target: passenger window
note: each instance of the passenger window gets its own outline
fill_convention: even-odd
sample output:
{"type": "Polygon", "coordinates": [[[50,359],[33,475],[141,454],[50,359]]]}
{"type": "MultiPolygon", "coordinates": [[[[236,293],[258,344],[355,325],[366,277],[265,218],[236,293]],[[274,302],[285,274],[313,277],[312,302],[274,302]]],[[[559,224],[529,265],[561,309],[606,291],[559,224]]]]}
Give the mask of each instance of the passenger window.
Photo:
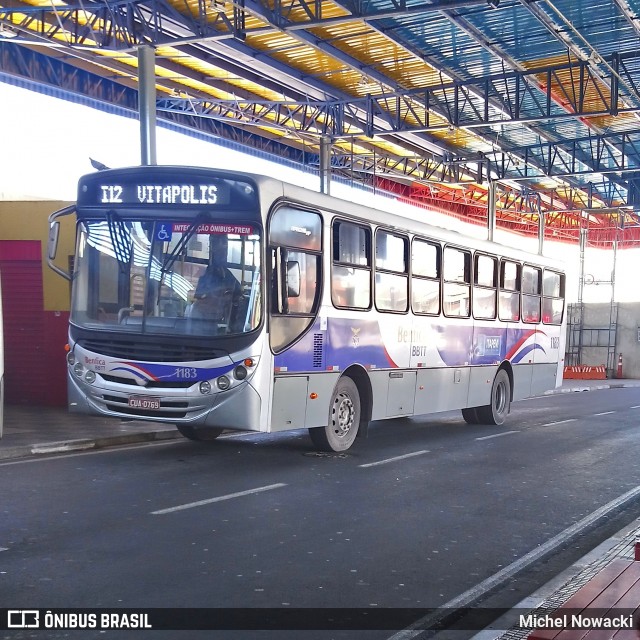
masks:
{"type": "Polygon", "coordinates": [[[531,323],[535,323],[540,322],[541,316],[541,269],[536,267],[525,265],[522,270],[522,318],[524,322],[531,323]]]}
{"type": "Polygon", "coordinates": [[[335,221],[333,231],[334,235],[333,239],[334,243],[334,261],[343,264],[348,264],[356,266],[370,266],[370,242],[371,232],[369,228],[342,221],[335,221]]]}
{"type": "Polygon", "coordinates": [[[527,294],[540,295],[540,281],[541,269],[525,265],[523,269],[522,284],[522,293],[527,294]]]}
{"type": "Polygon", "coordinates": [[[471,256],[470,252],[447,246],[444,251],[443,268],[444,277],[443,294],[443,306],[444,314],[449,317],[470,317],[470,297],[471,291],[470,274],[471,256]]]}
{"type": "Polygon", "coordinates": [[[380,230],[376,233],[376,252],[375,301],[377,309],[381,311],[404,312],[408,311],[408,276],[407,272],[408,238],[380,230]]]}
{"type": "Polygon", "coordinates": [[[437,244],[417,239],[414,239],[412,246],[412,275],[426,277],[434,279],[440,277],[441,247],[437,244]]]}
{"type": "Polygon", "coordinates": [[[378,231],[376,238],[376,269],[378,269],[400,273],[407,273],[406,259],[407,253],[407,239],[384,231],[378,231]]]}
{"type": "Polygon", "coordinates": [[[474,280],[475,284],[473,294],[473,314],[475,318],[482,319],[495,319],[497,311],[497,290],[496,286],[497,280],[497,259],[486,255],[477,254],[475,257],[475,271],[474,280]]]}
{"type": "Polygon", "coordinates": [[[564,275],[553,271],[545,270],[543,280],[542,317],[542,321],[546,324],[560,325],[562,321],[564,308],[564,275]]]}
{"type": "Polygon", "coordinates": [[[331,280],[331,295],[334,306],[341,308],[370,309],[371,303],[371,230],[367,227],[338,220],[333,223],[333,256],[331,280]]]}
{"type": "Polygon", "coordinates": [[[440,311],[440,302],[441,248],[439,244],[425,241],[418,239],[414,239],[412,245],[412,311],[417,314],[438,315],[440,311]]]}
{"type": "Polygon", "coordinates": [[[507,321],[518,321],[520,318],[520,273],[521,267],[518,263],[507,260],[502,260],[500,268],[500,289],[498,303],[498,311],[500,320],[507,321]]]}
{"type": "Polygon", "coordinates": [[[476,255],[475,284],[479,286],[488,287],[496,287],[496,268],[497,260],[492,257],[484,255],[476,255]]]}

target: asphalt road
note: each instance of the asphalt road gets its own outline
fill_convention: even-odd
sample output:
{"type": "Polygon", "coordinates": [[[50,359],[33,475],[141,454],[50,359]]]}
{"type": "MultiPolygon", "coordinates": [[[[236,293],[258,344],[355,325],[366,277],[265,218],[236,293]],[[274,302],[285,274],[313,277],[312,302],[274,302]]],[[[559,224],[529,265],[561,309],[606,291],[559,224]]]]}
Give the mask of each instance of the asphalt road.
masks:
{"type": "MultiPolygon", "coordinates": [[[[511,606],[621,526],[640,515],[640,501],[633,495],[622,505],[616,499],[640,486],[637,449],[640,442],[640,387],[548,396],[515,404],[504,427],[467,426],[457,413],[373,424],[368,436],[345,455],[316,455],[305,431],[269,436],[243,435],[200,444],[188,440],[0,463],[0,606],[14,608],[95,608],[240,607],[292,611],[309,608],[424,609],[483,599],[496,606],[511,606]],[[534,555],[548,541],[558,541],[543,558],[534,555]],[[497,575],[497,587],[486,594],[483,585],[497,575]],[[609,505],[603,517],[588,519],[605,505],[609,505]],[[521,561],[523,571],[511,571],[521,561]]],[[[302,633],[293,629],[287,632],[205,632],[202,638],[392,638],[394,631],[329,631],[302,633]]],[[[16,632],[5,632],[2,638],[68,638],[197,637],[173,632],[16,632]]]]}

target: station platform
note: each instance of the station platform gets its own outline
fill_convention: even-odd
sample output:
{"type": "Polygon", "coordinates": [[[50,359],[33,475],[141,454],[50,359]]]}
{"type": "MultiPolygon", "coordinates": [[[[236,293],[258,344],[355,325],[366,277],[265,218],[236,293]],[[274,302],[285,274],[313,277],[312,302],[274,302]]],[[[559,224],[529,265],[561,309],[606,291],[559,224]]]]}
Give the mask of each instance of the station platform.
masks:
{"type": "Polygon", "coordinates": [[[94,449],[182,437],[174,425],[161,423],[134,420],[125,422],[120,419],[69,413],[65,407],[46,407],[15,405],[7,404],[4,409],[4,432],[0,444],[0,460],[14,459],[51,454],[94,449]]]}

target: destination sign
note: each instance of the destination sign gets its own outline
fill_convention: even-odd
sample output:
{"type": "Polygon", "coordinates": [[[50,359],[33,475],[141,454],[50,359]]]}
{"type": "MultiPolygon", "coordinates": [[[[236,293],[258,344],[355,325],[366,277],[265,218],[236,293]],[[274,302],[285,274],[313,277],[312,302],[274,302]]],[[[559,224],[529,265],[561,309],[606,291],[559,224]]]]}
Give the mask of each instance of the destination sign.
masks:
{"type": "Polygon", "coordinates": [[[100,204],[145,205],[226,205],[230,203],[230,190],[228,185],[222,181],[194,184],[135,184],[129,183],[113,184],[98,184],[96,196],[100,204]]]}

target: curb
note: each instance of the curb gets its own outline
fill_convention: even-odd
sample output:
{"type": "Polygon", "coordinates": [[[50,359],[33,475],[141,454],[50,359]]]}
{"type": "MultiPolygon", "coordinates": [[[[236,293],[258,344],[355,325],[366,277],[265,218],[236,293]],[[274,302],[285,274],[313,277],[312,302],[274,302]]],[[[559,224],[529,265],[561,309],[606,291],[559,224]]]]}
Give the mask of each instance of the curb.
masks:
{"type": "MultiPolygon", "coordinates": [[[[554,600],[573,583],[577,585],[581,584],[581,576],[595,574],[610,561],[617,557],[627,557],[640,531],[640,519],[635,519],[612,536],[601,543],[528,596],[512,607],[511,611],[507,612],[471,637],[471,640],[525,640],[532,630],[514,630],[516,621],[512,612],[520,610],[531,611],[541,607],[554,607],[559,603],[554,600]]],[[[563,600],[568,599],[569,595],[563,600]]]]}
{"type": "Polygon", "coordinates": [[[53,454],[97,450],[113,446],[178,439],[183,437],[177,430],[162,430],[130,434],[125,434],[85,439],[77,439],[17,446],[4,448],[0,447],[0,460],[9,460],[37,456],[45,456],[53,454]]]}
{"type": "Polygon", "coordinates": [[[640,381],[634,381],[632,382],[614,382],[605,384],[593,385],[578,386],[567,388],[562,388],[562,387],[546,391],[543,395],[549,395],[570,393],[597,390],[623,388],[635,388],[640,387],[640,381]]]}

